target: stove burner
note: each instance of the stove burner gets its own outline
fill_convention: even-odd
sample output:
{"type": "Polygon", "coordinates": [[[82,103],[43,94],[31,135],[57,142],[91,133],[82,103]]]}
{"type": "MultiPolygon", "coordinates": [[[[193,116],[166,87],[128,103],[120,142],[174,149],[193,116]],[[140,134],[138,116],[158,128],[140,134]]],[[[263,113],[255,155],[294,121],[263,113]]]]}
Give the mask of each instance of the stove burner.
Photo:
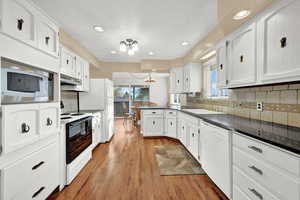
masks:
{"type": "Polygon", "coordinates": [[[84,113],[75,113],[71,114],[71,116],[77,116],[84,115],[84,113]]]}
{"type": "Polygon", "coordinates": [[[67,119],[71,119],[73,117],[63,117],[61,118],[62,120],[67,119]]]}

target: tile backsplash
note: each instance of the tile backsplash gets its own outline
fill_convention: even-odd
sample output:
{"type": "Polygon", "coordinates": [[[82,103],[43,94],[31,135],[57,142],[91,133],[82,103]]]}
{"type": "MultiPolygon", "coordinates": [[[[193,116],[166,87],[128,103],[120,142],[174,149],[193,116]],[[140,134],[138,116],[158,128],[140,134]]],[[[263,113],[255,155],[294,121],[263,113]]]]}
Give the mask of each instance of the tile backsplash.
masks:
{"type": "Polygon", "coordinates": [[[61,100],[63,101],[64,105],[64,109],[62,109],[62,113],[77,111],[77,92],[67,91],[61,91],[61,100]]]}
{"type": "Polygon", "coordinates": [[[205,98],[200,95],[196,96],[187,96],[187,101],[186,105],[197,108],[203,108],[222,112],[239,116],[272,122],[287,125],[293,126],[300,127],[300,84],[280,84],[282,85],[266,86],[261,86],[257,87],[245,88],[233,89],[229,91],[229,97],[225,99],[205,98]],[[257,111],[256,106],[257,102],[263,102],[263,111],[257,111]]]}

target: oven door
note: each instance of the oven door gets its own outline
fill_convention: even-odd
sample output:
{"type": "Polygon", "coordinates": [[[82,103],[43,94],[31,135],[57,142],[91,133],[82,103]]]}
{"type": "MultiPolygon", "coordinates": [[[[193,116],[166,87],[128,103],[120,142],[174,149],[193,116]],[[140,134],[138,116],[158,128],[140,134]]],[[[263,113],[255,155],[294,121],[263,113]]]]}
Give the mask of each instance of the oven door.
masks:
{"type": "Polygon", "coordinates": [[[71,163],[77,156],[92,144],[92,117],[86,117],[88,118],[81,119],[74,122],[71,122],[66,125],[66,160],[67,164],[71,163]]]}

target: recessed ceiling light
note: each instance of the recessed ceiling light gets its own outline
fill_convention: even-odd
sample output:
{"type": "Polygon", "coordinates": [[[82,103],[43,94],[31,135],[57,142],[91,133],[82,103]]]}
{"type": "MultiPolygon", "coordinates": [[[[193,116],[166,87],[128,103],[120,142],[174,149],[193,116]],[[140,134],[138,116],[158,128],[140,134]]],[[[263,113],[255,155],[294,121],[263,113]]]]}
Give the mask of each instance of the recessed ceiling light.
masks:
{"type": "Polygon", "coordinates": [[[116,54],[117,53],[114,49],[113,51],[112,49],[111,54],[116,54]]]}
{"type": "Polygon", "coordinates": [[[154,56],[154,52],[150,51],[152,52],[147,53],[152,56],[153,54],[154,56]]]}
{"type": "Polygon", "coordinates": [[[190,44],[186,41],[185,41],[181,43],[182,46],[186,46],[190,44]]]}
{"type": "Polygon", "coordinates": [[[99,26],[95,26],[93,27],[95,31],[100,32],[104,32],[104,31],[103,27],[99,26]]]}
{"type": "Polygon", "coordinates": [[[251,11],[247,10],[243,10],[241,11],[240,11],[234,15],[233,19],[235,20],[239,20],[243,19],[247,17],[251,14],[251,11]]]}
{"type": "Polygon", "coordinates": [[[211,51],[203,56],[202,58],[201,56],[201,60],[205,60],[215,55],[216,54],[216,50],[212,50],[214,51],[211,51]]]}

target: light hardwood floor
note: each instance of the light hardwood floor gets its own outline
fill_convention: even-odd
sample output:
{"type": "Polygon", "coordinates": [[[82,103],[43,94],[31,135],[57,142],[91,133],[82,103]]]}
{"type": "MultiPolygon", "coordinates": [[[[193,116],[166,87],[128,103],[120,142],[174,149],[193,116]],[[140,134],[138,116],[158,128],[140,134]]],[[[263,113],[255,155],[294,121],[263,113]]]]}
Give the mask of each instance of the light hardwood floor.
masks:
{"type": "Polygon", "coordinates": [[[101,144],[94,150],[92,159],[69,186],[49,199],[54,200],[145,200],[228,200],[206,175],[163,176],[160,176],[158,166],[156,162],[154,151],[154,146],[164,144],[178,144],[179,142],[174,140],[163,138],[145,139],[139,134],[137,130],[130,132],[125,132],[122,119],[115,120],[116,133],[111,142],[106,144],[101,144]]]}

